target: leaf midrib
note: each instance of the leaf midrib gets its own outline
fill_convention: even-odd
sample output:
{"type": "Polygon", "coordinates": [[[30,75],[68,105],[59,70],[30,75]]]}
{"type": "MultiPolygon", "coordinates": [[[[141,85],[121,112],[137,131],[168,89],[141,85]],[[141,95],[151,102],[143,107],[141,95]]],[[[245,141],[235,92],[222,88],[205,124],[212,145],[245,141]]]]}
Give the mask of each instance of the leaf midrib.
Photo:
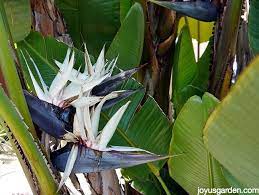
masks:
{"type": "MultiPolygon", "coordinates": [[[[23,40],[24,44],[32,50],[40,59],[41,60],[45,63],[56,73],[58,72],[58,68],[52,65],[49,61],[42,57],[42,55],[38,52],[25,40],[23,40]]],[[[46,47],[45,38],[44,40],[44,44],[46,47]]]]}

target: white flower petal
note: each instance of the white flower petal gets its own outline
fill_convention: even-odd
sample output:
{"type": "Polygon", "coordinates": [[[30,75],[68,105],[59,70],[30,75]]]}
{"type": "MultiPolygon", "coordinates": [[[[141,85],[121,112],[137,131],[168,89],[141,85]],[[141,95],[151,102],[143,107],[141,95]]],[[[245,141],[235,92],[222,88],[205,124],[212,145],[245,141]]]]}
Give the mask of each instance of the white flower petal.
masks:
{"type": "Polygon", "coordinates": [[[107,151],[105,152],[110,151],[126,152],[143,152],[151,154],[155,154],[153,153],[148,151],[140,148],[131,147],[121,146],[112,146],[107,148],[106,148],[103,150],[101,151],[107,151]]]}
{"type": "Polygon", "coordinates": [[[80,137],[81,133],[79,129],[80,129],[79,124],[78,118],[76,114],[74,115],[73,126],[73,134],[78,137],[80,137]]]}
{"type": "Polygon", "coordinates": [[[63,66],[64,65],[60,62],[56,60],[54,60],[55,63],[58,67],[60,70],[63,66]]]}
{"type": "Polygon", "coordinates": [[[75,107],[93,106],[94,105],[102,100],[104,98],[101,96],[93,96],[89,97],[82,97],[75,100],[70,104],[73,105],[75,107]]]}
{"type": "Polygon", "coordinates": [[[83,91],[85,92],[90,90],[101,83],[102,81],[106,79],[109,75],[105,75],[101,77],[100,78],[91,80],[89,79],[90,81],[83,84],[83,91]]]}
{"type": "Polygon", "coordinates": [[[98,133],[99,123],[101,111],[104,104],[107,100],[112,99],[118,97],[118,94],[115,92],[113,92],[104,97],[100,103],[98,104],[93,113],[91,119],[92,126],[92,130],[94,135],[94,137],[96,137],[98,133]]]}
{"type": "Polygon", "coordinates": [[[66,67],[67,68],[69,62],[70,52],[71,54],[71,50],[72,49],[68,48],[65,59],[64,60],[60,68],[60,71],[65,71],[66,67]]]}
{"type": "Polygon", "coordinates": [[[89,141],[94,142],[95,138],[92,130],[91,123],[90,113],[89,106],[85,106],[84,109],[84,125],[86,129],[88,134],[87,135],[89,141]]]}
{"type": "Polygon", "coordinates": [[[95,86],[99,84],[105,79],[109,76],[107,75],[104,76],[98,79],[94,79],[90,77],[82,86],[75,84],[72,83],[64,89],[64,92],[62,98],[64,100],[74,97],[78,95],[79,95],[81,89],[82,91],[83,89],[83,93],[88,92],[86,91],[92,90],[95,86]]]}
{"type": "Polygon", "coordinates": [[[107,68],[107,73],[109,73],[110,77],[112,75],[113,71],[118,59],[118,57],[116,57],[109,65],[107,68]]]}
{"type": "Polygon", "coordinates": [[[105,68],[105,57],[104,55],[105,51],[105,47],[104,45],[102,50],[103,51],[101,51],[99,56],[96,62],[95,67],[95,76],[98,78],[102,76],[101,74],[103,69],[105,68]]]}
{"type": "MultiPolygon", "coordinates": [[[[84,82],[88,77],[88,75],[80,73],[78,70],[74,69],[72,69],[72,72],[69,78],[69,82],[70,81],[77,84],[83,84],[84,82]]],[[[55,60],[54,61],[59,68],[61,68],[63,64],[55,60]]]]}
{"type": "Polygon", "coordinates": [[[47,94],[48,96],[48,88],[43,79],[37,66],[34,61],[28,53],[30,59],[33,64],[36,71],[40,80],[41,84],[43,88],[43,90],[46,96],[47,94]]]}
{"type": "Polygon", "coordinates": [[[81,88],[82,87],[78,84],[72,83],[70,83],[64,90],[62,97],[63,100],[69,99],[71,98],[79,95],[81,88]]]}
{"type": "Polygon", "coordinates": [[[63,185],[69,177],[71,173],[75,162],[77,158],[78,152],[78,145],[75,144],[73,145],[68,158],[65,169],[64,173],[59,184],[58,191],[60,190],[63,185]]]}
{"type": "Polygon", "coordinates": [[[128,106],[130,102],[128,102],[118,110],[107,123],[103,129],[100,135],[100,139],[98,144],[99,150],[101,150],[105,149],[107,145],[112,137],[121,119],[128,106]]]}
{"type": "Polygon", "coordinates": [[[63,139],[68,142],[78,143],[76,142],[78,142],[78,138],[74,133],[68,132],[65,134],[64,135],[62,139],[63,139]]]}
{"type": "Polygon", "coordinates": [[[78,129],[73,129],[76,131],[80,132],[80,137],[85,140],[87,139],[86,133],[84,127],[83,111],[83,109],[81,108],[76,108],[76,114],[78,122],[78,129]]]}
{"type": "Polygon", "coordinates": [[[91,62],[89,54],[87,49],[86,44],[84,44],[85,54],[85,67],[84,74],[89,74],[91,77],[94,73],[94,71],[93,66],[91,62]]]}
{"type": "Polygon", "coordinates": [[[68,66],[64,64],[64,67],[66,67],[66,69],[58,73],[54,79],[50,87],[49,92],[51,97],[56,97],[64,87],[69,79],[72,71],[73,70],[74,60],[74,52],[73,52],[70,60],[68,64],[68,66]]]}
{"type": "Polygon", "coordinates": [[[49,101],[49,100],[47,96],[46,96],[41,88],[37,82],[30,68],[29,67],[28,63],[22,51],[21,52],[21,53],[24,59],[30,75],[35,91],[38,98],[44,101],[50,102],[49,101]]]}

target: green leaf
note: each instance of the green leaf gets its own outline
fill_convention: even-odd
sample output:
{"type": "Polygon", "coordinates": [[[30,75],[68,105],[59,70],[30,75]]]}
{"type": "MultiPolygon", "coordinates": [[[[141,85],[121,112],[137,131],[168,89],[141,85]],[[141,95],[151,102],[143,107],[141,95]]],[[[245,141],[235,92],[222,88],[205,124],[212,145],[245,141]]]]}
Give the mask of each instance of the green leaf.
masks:
{"type": "MultiPolygon", "coordinates": [[[[142,148],[157,154],[166,155],[168,152],[169,145],[171,137],[171,131],[170,124],[168,120],[153,98],[149,97],[139,112],[136,113],[134,117],[133,116],[134,112],[137,108],[141,101],[145,93],[139,93],[134,96],[130,98],[132,102],[129,108],[124,115],[110,143],[112,145],[121,145],[142,148]]],[[[145,194],[150,194],[150,186],[153,186],[154,189],[152,190],[154,193],[161,190],[160,184],[158,182],[153,176],[151,171],[147,165],[143,165],[123,170],[123,174],[128,180],[132,181],[132,185],[140,191],[145,194]]],[[[102,114],[101,122],[103,126],[111,117],[120,105],[120,104],[124,104],[127,100],[125,100],[106,112],[102,114]]],[[[155,169],[159,171],[162,167],[166,161],[159,161],[161,162],[154,163],[155,169]]],[[[134,80],[130,80],[127,85],[123,86],[122,89],[128,89],[134,82],[136,86],[136,82],[134,80]]]]}
{"type": "Polygon", "coordinates": [[[121,23],[122,23],[126,16],[129,10],[132,5],[132,0],[121,0],[120,3],[120,19],[121,23]]]}
{"type": "MultiPolygon", "coordinates": [[[[26,64],[21,54],[21,50],[26,57],[28,63],[36,78],[38,77],[35,71],[34,67],[27,54],[27,51],[35,62],[38,67],[45,82],[49,87],[58,70],[58,68],[54,62],[54,59],[63,63],[68,47],[69,46],[65,44],[58,41],[53,38],[49,37],[44,37],[36,32],[32,32],[26,39],[22,41],[17,44],[19,53],[20,60],[23,66],[23,72],[24,70],[26,80],[29,85],[29,87],[33,89],[32,84],[31,86],[31,81],[26,64]]],[[[79,68],[78,67],[82,65],[82,68],[84,68],[84,60],[83,53],[77,49],[73,48],[75,52],[75,67],[79,68]]]]}
{"type": "Polygon", "coordinates": [[[210,152],[242,185],[249,187],[259,187],[259,171],[258,167],[259,157],[259,146],[258,148],[259,140],[259,130],[258,132],[259,122],[258,118],[259,108],[258,106],[259,98],[258,90],[259,86],[259,58],[256,58],[243,73],[228,95],[224,99],[210,117],[207,123],[204,131],[205,141],[210,152]]]}
{"type": "Polygon", "coordinates": [[[8,27],[6,23],[2,14],[0,14],[0,77],[1,81],[0,85],[2,84],[5,89],[8,93],[8,95],[10,98],[18,108],[21,114],[24,118],[24,120],[29,127],[29,129],[33,135],[35,137],[36,137],[36,133],[33,125],[27,105],[23,94],[22,88],[13,57],[11,48],[9,46],[8,35],[6,31],[8,27]]]}
{"type": "Polygon", "coordinates": [[[174,64],[173,69],[173,99],[174,107],[176,111],[176,114],[178,114],[184,104],[191,96],[196,95],[202,96],[205,91],[207,90],[207,86],[209,77],[209,72],[210,58],[212,49],[211,42],[207,47],[204,53],[197,63],[195,59],[193,47],[189,29],[186,24],[182,29],[179,39],[176,46],[173,63],[174,64]]]}
{"type": "MultiPolygon", "coordinates": [[[[128,145],[145,149],[157,154],[165,155],[168,154],[169,143],[171,136],[170,124],[167,118],[163,113],[153,98],[149,97],[139,112],[137,112],[130,123],[129,127],[121,129],[119,125],[116,133],[120,134],[120,139],[127,141],[128,145]]],[[[111,143],[117,144],[119,140],[113,139],[111,143]]],[[[161,165],[157,167],[161,167],[161,165]]]]}
{"type": "Polygon", "coordinates": [[[137,167],[135,168],[131,168],[130,170],[126,169],[122,170],[122,174],[126,180],[127,181],[129,182],[131,186],[139,192],[144,195],[161,195],[163,194],[163,190],[161,189],[160,185],[155,176],[151,174],[145,173],[143,171],[148,171],[148,169],[141,169],[137,167]]]}
{"type": "Polygon", "coordinates": [[[192,81],[197,71],[197,67],[194,54],[192,42],[189,31],[188,26],[184,26],[178,40],[175,51],[174,58],[173,75],[174,73],[173,82],[173,100],[177,113],[179,112],[181,107],[183,106],[184,102],[183,103],[179,94],[183,88],[189,85],[192,81]]]}
{"type": "Polygon", "coordinates": [[[67,0],[58,0],[54,1],[63,15],[67,24],[69,34],[70,34],[73,40],[74,44],[77,48],[82,48],[83,42],[86,42],[90,53],[96,58],[105,43],[109,45],[113,39],[120,25],[120,1],[118,0],[81,0],[73,0],[75,1],[67,0]]]}
{"type": "Polygon", "coordinates": [[[5,8],[6,13],[8,21],[12,36],[15,42],[22,40],[28,35],[31,29],[31,14],[30,1],[28,0],[4,0],[5,8]]]}
{"type": "Polygon", "coordinates": [[[195,61],[194,51],[193,50],[192,39],[191,39],[189,30],[187,25],[185,25],[182,29],[180,36],[175,49],[173,64],[174,64],[173,69],[173,99],[174,107],[176,111],[178,114],[180,110],[184,104],[190,96],[188,94],[190,90],[194,89],[190,86],[188,90],[186,90],[187,88],[185,87],[189,86],[197,73],[197,65],[195,61]]]}
{"type": "MultiPolygon", "coordinates": [[[[224,176],[226,180],[229,184],[230,186],[234,188],[238,188],[243,190],[245,187],[240,184],[240,183],[237,179],[233,177],[229,171],[224,168],[222,168],[222,171],[224,176]]],[[[245,193],[238,193],[239,195],[243,195],[245,193]]]]}
{"type": "MultiPolygon", "coordinates": [[[[117,110],[117,109],[130,100],[132,102],[122,118],[121,122],[119,124],[115,134],[111,141],[110,145],[120,145],[138,147],[145,149],[158,154],[167,154],[171,135],[170,124],[167,118],[152,97],[149,97],[141,109],[133,116],[142,100],[144,96],[144,91],[140,91],[129,98],[131,99],[126,99],[120,102],[105,112],[102,113],[100,129],[104,126],[117,110]],[[142,141],[145,136],[145,142],[142,141]],[[151,147],[150,142],[153,142],[151,147]],[[145,120],[145,123],[141,122],[145,120]],[[159,138],[164,138],[160,140],[159,138]]],[[[133,79],[129,79],[123,86],[121,86],[120,90],[125,89],[130,89],[139,88],[142,86],[133,79]]]]}
{"type": "MultiPolygon", "coordinates": [[[[199,21],[195,19],[188,17],[187,18],[189,27],[191,35],[192,38],[197,40],[198,42],[198,39],[200,43],[209,41],[209,40],[212,35],[214,24],[214,22],[205,22],[199,21]],[[199,29],[198,27],[199,24],[199,29]]],[[[186,18],[182,17],[179,22],[178,28],[178,32],[179,34],[181,29],[185,24],[185,19],[186,18]]]]}
{"type": "Polygon", "coordinates": [[[198,187],[205,188],[222,187],[226,187],[227,185],[222,174],[221,169],[219,164],[216,160],[211,157],[206,148],[203,141],[203,129],[210,114],[219,103],[217,99],[213,96],[211,94],[205,93],[202,98],[195,96],[191,97],[186,103],[183,107],[176,120],[174,124],[173,131],[173,137],[170,146],[170,155],[181,155],[176,157],[169,160],[168,164],[171,177],[178,183],[190,194],[197,194],[198,187]]]}
{"type": "Polygon", "coordinates": [[[142,7],[139,3],[135,3],[131,8],[128,13],[122,24],[113,41],[112,42],[110,47],[106,54],[107,59],[112,59],[118,56],[118,67],[124,70],[133,68],[139,65],[142,55],[143,46],[144,38],[144,27],[145,29],[144,20],[144,15],[142,7]]]}
{"type": "MultiPolygon", "coordinates": [[[[212,60],[211,55],[212,57],[213,45],[213,39],[210,39],[210,41],[206,49],[203,54],[200,58],[197,63],[197,73],[195,78],[192,82],[192,85],[196,87],[200,93],[201,94],[203,94],[206,90],[207,92],[209,77],[210,72],[209,68],[211,64],[212,60]]],[[[199,94],[198,92],[197,96],[199,94]]]]}
{"type": "Polygon", "coordinates": [[[255,55],[259,54],[259,19],[258,21],[259,13],[259,1],[253,0],[251,1],[250,2],[250,8],[249,12],[248,29],[249,39],[250,47],[251,47],[253,52],[255,55]]]}
{"type": "MultiPolygon", "coordinates": [[[[118,126],[119,129],[128,129],[128,127],[131,121],[133,116],[137,109],[144,96],[144,92],[145,91],[141,90],[140,91],[134,94],[128,98],[122,101],[121,101],[111,108],[104,112],[102,114],[100,125],[100,129],[102,129],[107,122],[120,107],[129,101],[131,101],[131,102],[128,108],[122,118],[118,126]]],[[[112,145],[127,145],[130,141],[125,137],[124,136],[123,132],[117,131],[113,137],[111,141],[112,145]],[[124,137],[124,139],[121,139],[121,137],[124,137]]],[[[139,89],[143,86],[137,82],[133,79],[130,79],[124,82],[124,84],[117,90],[138,89],[139,89]]]]}

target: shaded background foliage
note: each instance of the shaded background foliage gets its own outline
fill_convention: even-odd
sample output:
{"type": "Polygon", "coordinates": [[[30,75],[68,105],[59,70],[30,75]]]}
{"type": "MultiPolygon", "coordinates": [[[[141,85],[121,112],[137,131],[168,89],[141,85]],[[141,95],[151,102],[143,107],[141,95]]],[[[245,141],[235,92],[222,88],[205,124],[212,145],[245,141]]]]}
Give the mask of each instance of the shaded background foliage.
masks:
{"type": "MultiPolygon", "coordinates": [[[[18,57],[15,61],[19,70],[23,73],[27,89],[34,90],[26,68],[25,61],[21,57],[21,50],[25,53],[29,63],[29,55],[34,59],[45,81],[49,85],[58,70],[53,59],[61,61],[64,57],[68,47],[72,47],[76,54],[76,68],[83,64],[83,45],[85,41],[94,62],[104,43],[106,47],[106,58],[111,59],[118,56],[118,69],[126,70],[140,65],[147,64],[134,78],[127,81],[118,88],[123,89],[141,88],[140,91],[102,114],[100,128],[107,122],[115,111],[127,100],[132,100],[131,106],[122,119],[110,144],[139,147],[158,154],[180,155],[167,161],[144,165],[122,170],[128,191],[132,192],[128,184],[142,194],[196,194],[198,187],[210,188],[215,187],[258,187],[257,177],[258,173],[258,130],[257,109],[258,95],[256,90],[259,86],[258,75],[259,62],[257,57],[236,83],[238,77],[258,51],[258,11],[259,3],[255,0],[250,0],[250,10],[248,22],[241,17],[248,11],[245,1],[221,1],[213,0],[217,5],[220,11],[216,22],[205,23],[176,13],[143,0],[138,1],[130,0],[94,0],[82,1],[55,0],[55,5],[50,1],[35,1],[21,0],[17,1],[5,1],[5,8],[12,37],[17,46],[18,57]],[[201,56],[200,47],[203,42],[208,42],[205,51],[201,56]],[[197,42],[198,47],[194,47],[193,42],[194,38],[197,42]],[[235,85],[231,91],[231,85],[235,85]]],[[[1,60],[1,76],[6,74],[1,60]]],[[[6,81],[12,77],[1,77],[1,82],[6,81]]],[[[34,72],[33,65],[28,64],[34,72]]],[[[91,175],[97,179],[97,174],[91,175]]]]}

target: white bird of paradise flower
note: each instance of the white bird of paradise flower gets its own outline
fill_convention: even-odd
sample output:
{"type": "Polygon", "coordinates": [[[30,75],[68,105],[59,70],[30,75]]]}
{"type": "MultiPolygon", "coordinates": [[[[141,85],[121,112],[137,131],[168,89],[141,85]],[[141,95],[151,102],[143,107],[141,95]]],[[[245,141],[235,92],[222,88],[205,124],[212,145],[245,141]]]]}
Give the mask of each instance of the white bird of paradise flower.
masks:
{"type": "MultiPolygon", "coordinates": [[[[76,142],[75,137],[83,140],[87,147],[100,151],[140,151],[149,152],[138,148],[119,146],[115,146],[107,147],[107,146],[115,131],[121,119],[130,103],[130,101],[121,107],[111,118],[100,132],[98,130],[101,111],[103,106],[106,101],[117,97],[121,91],[115,91],[105,96],[91,96],[91,90],[107,78],[111,76],[117,61],[117,58],[109,62],[105,60],[105,48],[104,46],[95,64],[93,66],[92,64],[87,50],[85,46],[85,68],[83,73],[73,68],[75,60],[75,55],[74,50],[71,55],[71,49],[68,49],[63,63],[59,62],[55,60],[56,65],[59,67],[59,71],[52,82],[49,88],[44,81],[37,66],[31,56],[30,59],[35,69],[40,81],[42,88],[40,86],[37,82],[32,72],[22,51],[21,52],[26,64],[37,96],[40,99],[50,103],[61,107],[64,105],[65,101],[71,98],[76,98],[70,104],[76,108],[76,113],[74,117],[73,130],[74,137],[69,136],[71,142],[76,142]]],[[[78,152],[78,144],[74,144],[71,150],[62,179],[59,185],[59,190],[68,178],[73,168],[78,152]]]]}

